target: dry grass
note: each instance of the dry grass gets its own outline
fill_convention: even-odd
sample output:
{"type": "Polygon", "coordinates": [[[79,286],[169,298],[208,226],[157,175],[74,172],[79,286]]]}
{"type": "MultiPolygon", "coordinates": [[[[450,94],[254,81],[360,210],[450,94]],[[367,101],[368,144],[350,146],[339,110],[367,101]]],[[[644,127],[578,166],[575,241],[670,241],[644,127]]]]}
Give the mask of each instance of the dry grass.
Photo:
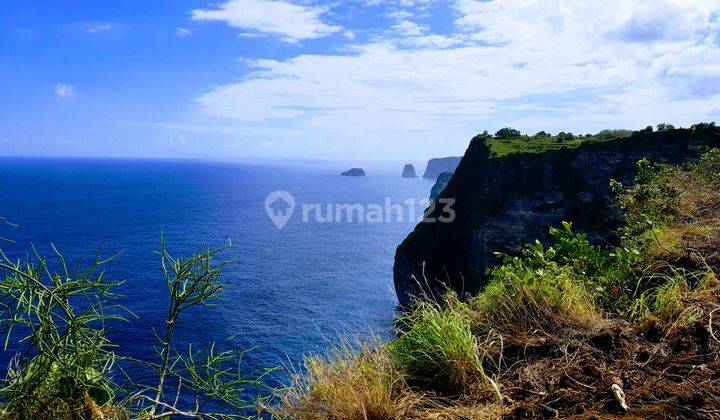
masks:
{"type": "Polygon", "coordinates": [[[432,408],[413,413],[411,418],[433,420],[452,420],[501,419],[507,411],[503,405],[499,403],[475,404],[471,402],[467,405],[459,404],[436,408],[432,408]]]}
{"type": "Polygon", "coordinates": [[[539,329],[556,330],[561,327],[586,327],[598,323],[601,317],[594,305],[592,299],[584,286],[574,278],[572,273],[559,267],[555,272],[545,271],[541,273],[518,270],[504,272],[487,286],[484,292],[471,301],[473,323],[476,334],[482,335],[494,331],[499,332],[504,335],[516,335],[524,331],[539,329]],[[529,282],[527,278],[534,278],[533,283],[529,282]]]}
{"type": "Polygon", "coordinates": [[[414,393],[409,390],[385,347],[377,343],[360,343],[354,348],[346,340],[341,345],[333,349],[328,356],[307,358],[305,363],[306,373],[302,375],[296,375],[290,389],[282,398],[282,402],[274,414],[281,418],[303,419],[351,419],[398,419],[407,418],[415,406],[423,399],[422,395],[414,393]]]}

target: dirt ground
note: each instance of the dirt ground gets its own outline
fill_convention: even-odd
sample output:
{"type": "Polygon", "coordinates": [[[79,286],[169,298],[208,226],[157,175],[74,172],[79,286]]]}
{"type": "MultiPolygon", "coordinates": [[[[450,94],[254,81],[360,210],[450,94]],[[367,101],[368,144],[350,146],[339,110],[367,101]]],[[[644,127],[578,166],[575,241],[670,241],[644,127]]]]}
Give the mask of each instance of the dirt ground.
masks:
{"type": "Polygon", "coordinates": [[[677,329],[666,336],[656,324],[633,325],[621,320],[607,320],[595,331],[565,331],[561,334],[550,335],[539,331],[508,344],[503,350],[504,364],[509,367],[498,381],[502,384],[505,401],[504,417],[515,418],[559,417],[582,418],[720,418],[720,289],[707,290],[703,304],[703,315],[691,325],[677,329]],[[623,392],[627,409],[623,408],[616,392],[619,388],[623,392]]]}

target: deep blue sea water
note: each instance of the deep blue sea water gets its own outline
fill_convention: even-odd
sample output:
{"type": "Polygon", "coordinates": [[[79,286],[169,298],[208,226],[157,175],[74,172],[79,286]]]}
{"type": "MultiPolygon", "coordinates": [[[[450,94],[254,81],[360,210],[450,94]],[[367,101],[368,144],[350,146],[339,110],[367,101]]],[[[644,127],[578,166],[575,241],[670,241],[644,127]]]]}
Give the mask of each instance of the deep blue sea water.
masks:
{"type": "MultiPolygon", "coordinates": [[[[221,257],[232,262],[224,271],[224,299],[214,308],[196,308],[181,318],[177,329],[178,347],[233,337],[224,344],[236,350],[259,347],[245,357],[250,369],[299,363],[304,355],[315,353],[336,342],[338,336],[366,335],[371,331],[386,337],[392,334],[392,323],[397,303],[392,284],[392,267],[395,248],[417,223],[406,215],[402,222],[378,223],[322,223],[303,223],[299,208],[284,229],[278,230],[266,214],[264,199],[269,192],[283,190],[292,193],[299,207],[305,203],[333,203],[384,204],[387,196],[396,204],[408,199],[420,200],[428,196],[432,183],[422,179],[401,179],[402,164],[367,166],[368,176],[360,178],[338,176],[339,172],[348,168],[348,164],[327,162],[275,162],[260,164],[209,161],[27,158],[0,158],[0,215],[19,226],[15,228],[0,226],[0,236],[10,237],[18,243],[0,245],[9,255],[19,257],[31,253],[30,243],[49,256],[51,241],[70,260],[93,254],[101,242],[105,255],[124,251],[108,268],[110,278],[123,279],[121,302],[138,316],[130,322],[111,324],[109,333],[122,355],[147,356],[152,350],[151,328],[163,328],[168,300],[157,254],[161,228],[172,252],[188,255],[203,241],[213,246],[232,245],[221,257]]],[[[3,377],[9,353],[1,356],[3,377]]],[[[416,205],[418,218],[424,206],[416,205]]]]}

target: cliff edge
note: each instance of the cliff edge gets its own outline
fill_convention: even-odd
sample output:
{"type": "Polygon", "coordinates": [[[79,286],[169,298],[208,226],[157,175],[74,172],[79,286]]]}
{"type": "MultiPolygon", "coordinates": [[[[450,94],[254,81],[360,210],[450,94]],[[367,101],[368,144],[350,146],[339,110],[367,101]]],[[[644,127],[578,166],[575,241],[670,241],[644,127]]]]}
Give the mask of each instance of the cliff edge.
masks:
{"type": "Polygon", "coordinates": [[[423,178],[428,179],[436,179],[441,173],[448,172],[453,173],[463,157],[444,157],[442,158],[438,158],[430,159],[427,164],[426,169],[423,175],[423,178]]]}
{"type": "MultiPolygon", "coordinates": [[[[548,228],[570,220],[578,230],[588,233],[590,240],[597,244],[616,244],[618,240],[615,230],[622,222],[622,214],[610,195],[609,180],[614,179],[627,184],[633,181],[638,160],[647,158],[653,161],[677,164],[694,159],[710,148],[720,146],[720,129],[713,124],[698,124],[689,129],[643,130],[621,138],[611,137],[576,138],[564,144],[560,141],[543,139],[540,143],[518,143],[526,140],[499,141],[485,135],[475,136],[439,199],[454,199],[455,219],[449,223],[420,222],[414,230],[397,248],[394,266],[394,283],[399,302],[406,306],[415,297],[439,297],[447,287],[462,294],[476,294],[486,284],[485,269],[496,262],[495,251],[515,255],[522,245],[538,239],[542,242],[549,240],[548,228]]],[[[426,216],[438,218],[444,208],[439,205],[426,216]]]]}

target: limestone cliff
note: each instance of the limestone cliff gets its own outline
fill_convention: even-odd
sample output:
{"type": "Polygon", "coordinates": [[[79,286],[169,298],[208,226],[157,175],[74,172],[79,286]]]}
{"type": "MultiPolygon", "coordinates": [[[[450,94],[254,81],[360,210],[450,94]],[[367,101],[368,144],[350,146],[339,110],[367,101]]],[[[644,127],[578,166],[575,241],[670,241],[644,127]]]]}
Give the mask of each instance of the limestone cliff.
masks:
{"type": "MultiPolygon", "coordinates": [[[[720,129],[713,126],[702,130],[676,129],[661,132],[636,131],[630,137],[583,143],[566,148],[505,154],[501,156],[491,150],[488,137],[479,136],[473,139],[455,172],[439,198],[454,198],[455,220],[450,223],[420,223],[397,249],[394,268],[394,284],[400,304],[409,304],[413,296],[437,296],[447,287],[462,293],[477,293],[485,283],[485,269],[496,262],[494,252],[517,253],[521,246],[536,239],[548,241],[548,228],[564,221],[572,221],[578,230],[587,232],[594,243],[617,244],[617,238],[611,232],[622,222],[621,213],[610,196],[609,187],[610,178],[631,184],[635,174],[636,162],[643,158],[676,164],[695,158],[708,148],[720,146],[720,129]]],[[[444,207],[439,205],[427,216],[436,218],[444,207]]]]}
{"type": "Polygon", "coordinates": [[[426,169],[423,175],[423,178],[430,179],[436,179],[441,173],[446,172],[454,172],[460,161],[462,157],[445,157],[443,158],[435,158],[428,161],[426,169]]]}

